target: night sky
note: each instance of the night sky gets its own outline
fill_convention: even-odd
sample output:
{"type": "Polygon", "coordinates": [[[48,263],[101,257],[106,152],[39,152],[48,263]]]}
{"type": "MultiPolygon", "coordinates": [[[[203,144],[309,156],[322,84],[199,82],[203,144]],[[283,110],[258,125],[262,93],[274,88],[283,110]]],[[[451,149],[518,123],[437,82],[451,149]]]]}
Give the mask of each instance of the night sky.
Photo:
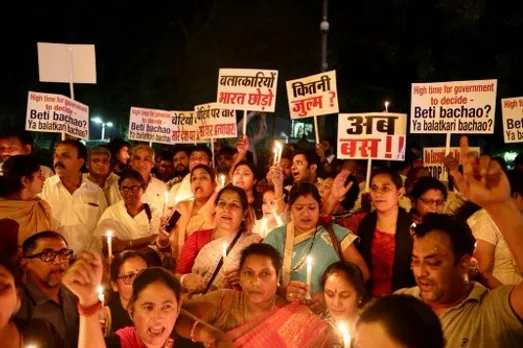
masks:
{"type": "MultiPolygon", "coordinates": [[[[320,68],[320,24],[322,13],[321,0],[186,0],[160,5],[141,1],[139,6],[96,4],[87,2],[49,3],[7,9],[4,4],[1,31],[3,37],[0,106],[1,126],[24,127],[28,90],[69,95],[68,84],[38,83],[37,42],[96,44],[98,85],[75,85],[75,98],[91,107],[90,116],[98,115],[117,124],[117,130],[122,131],[127,127],[129,108],[133,106],[175,110],[192,109],[194,105],[214,101],[216,94],[218,69],[222,67],[278,69],[280,73],[276,115],[281,126],[289,118],[284,81],[317,73],[320,68]]],[[[496,134],[492,136],[478,136],[473,140],[481,144],[494,143],[493,151],[503,147],[500,98],[523,96],[523,51],[520,44],[523,37],[523,1],[519,0],[422,0],[399,0],[361,1],[331,0],[329,6],[330,32],[328,42],[328,69],[336,69],[341,112],[382,111],[385,99],[391,100],[391,111],[408,113],[410,106],[410,83],[417,82],[468,80],[498,78],[498,102],[496,110],[496,134]]],[[[444,146],[444,136],[434,136],[419,140],[426,145],[444,146]]],[[[335,129],[328,129],[325,135],[335,137],[335,129]]],[[[335,116],[327,116],[327,122],[335,122],[335,116]]],[[[100,130],[91,127],[92,137],[100,130]]]]}

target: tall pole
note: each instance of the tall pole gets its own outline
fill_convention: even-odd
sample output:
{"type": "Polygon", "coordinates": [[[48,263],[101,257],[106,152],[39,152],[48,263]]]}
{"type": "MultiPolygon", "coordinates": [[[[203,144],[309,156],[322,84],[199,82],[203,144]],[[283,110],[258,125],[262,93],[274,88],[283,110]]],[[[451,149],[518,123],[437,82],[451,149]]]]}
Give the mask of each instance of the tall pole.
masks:
{"type": "MultiPolygon", "coordinates": [[[[321,57],[320,68],[321,72],[327,71],[329,67],[327,60],[327,42],[329,29],[330,25],[328,21],[328,0],[323,0],[322,5],[322,20],[320,24],[321,40],[321,57]]],[[[325,127],[326,129],[325,117],[320,117],[319,120],[320,124],[319,133],[321,139],[325,139],[325,127]]]]}

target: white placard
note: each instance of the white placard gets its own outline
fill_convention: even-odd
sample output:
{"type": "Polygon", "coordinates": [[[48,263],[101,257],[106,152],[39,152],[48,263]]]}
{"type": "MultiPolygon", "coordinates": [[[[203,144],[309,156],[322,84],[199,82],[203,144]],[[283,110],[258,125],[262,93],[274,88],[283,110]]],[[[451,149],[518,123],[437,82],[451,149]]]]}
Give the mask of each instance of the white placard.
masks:
{"type": "Polygon", "coordinates": [[[236,110],[221,108],[218,103],[209,103],[195,106],[195,113],[196,119],[199,129],[199,135],[200,139],[225,138],[237,138],[236,110]]]}
{"type": "MultiPolygon", "coordinates": [[[[424,167],[428,169],[432,176],[438,179],[438,180],[442,180],[442,174],[444,173],[445,169],[444,161],[446,156],[446,147],[437,147],[435,148],[423,148],[423,163],[424,167]]],[[[451,147],[449,154],[452,154],[455,159],[461,164],[460,147],[451,147]]],[[[480,147],[469,147],[470,151],[479,154],[480,152],[480,147]]]]}
{"type": "Polygon", "coordinates": [[[523,97],[518,97],[514,98],[501,99],[502,111],[503,131],[504,135],[504,139],[505,143],[514,143],[523,142],[523,97]]]}
{"type": "Polygon", "coordinates": [[[39,77],[40,82],[84,83],[97,84],[96,69],[95,45],[72,44],[48,43],[38,42],[37,45],[38,55],[39,77]]]}

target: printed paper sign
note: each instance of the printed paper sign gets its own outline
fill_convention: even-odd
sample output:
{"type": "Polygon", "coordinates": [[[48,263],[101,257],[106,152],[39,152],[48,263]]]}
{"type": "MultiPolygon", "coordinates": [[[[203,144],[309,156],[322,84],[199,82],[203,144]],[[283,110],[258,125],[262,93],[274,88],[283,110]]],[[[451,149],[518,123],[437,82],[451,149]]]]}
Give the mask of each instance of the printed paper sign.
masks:
{"type": "Polygon", "coordinates": [[[37,43],[39,74],[39,80],[42,82],[85,83],[96,84],[97,80],[96,75],[96,68],[95,45],[74,44],[46,43],[37,43]]]}
{"type": "Polygon", "coordinates": [[[501,99],[502,109],[503,130],[505,143],[512,143],[523,142],[523,97],[517,97],[515,98],[501,99]]]}
{"type": "Polygon", "coordinates": [[[237,110],[245,110],[274,112],[275,108],[278,76],[278,70],[240,69],[220,69],[219,74],[217,99],[219,104],[225,108],[237,110]]]}
{"type": "Polygon", "coordinates": [[[335,70],[286,82],[290,113],[291,119],[296,119],[338,113],[339,111],[335,70]]]}
{"type": "Polygon", "coordinates": [[[173,144],[180,143],[193,143],[202,142],[203,139],[200,139],[199,134],[198,124],[196,119],[196,115],[194,111],[171,111],[171,122],[173,130],[171,140],[173,144]]]}
{"type": "Polygon", "coordinates": [[[365,113],[361,114],[339,114],[338,119],[338,158],[343,159],[370,159],[400,161],[404,160],[405,156],[406,133],[407,115],[395,113],[365,113]]]}
{"type": "Polygon", "coordinates": [[[494,133],[497,80],[478,80],[474,81],[464,81],[429,83],[412,83],[411,118],[410,129],[411,133],[432,133],[490,134],[494,133]]]}
{"type": "MultiPolygon", "coordinates": [[[[431,176],[440,180],[442,179],[442,175],[445,171],[444,160],[446,156],[446,147],[439,147],[435,148],[423,148],[423,157],[424,167],[428,169],[431,174],[431,176]]],[[[449,153],[453,155],[456,160],[461,163],[460,151],[460,147],[451,147],[449,153]]],[[[480,151],[480,147],[470,147],[470,152],[475,152],[479,155],[480,151]]]]}
{"type": "Polygon", "coordinates": [[[74,137],[85,139],[89,139],[89,107],[86,105],[62,95],[34,92],[30,91],[28,94],[28,99],[25,129],[29,131],[64,133],[68,134],[74,137]]]}
{"type": "Polygon", "coordinates": [[[171,111],[135,107],[131,107],[130,111],[128,139],[132,140],[158,143],[171,144],[172,127],[171,120],[171,111]]]}
{"type": "Polygon", "coordinates": [[[220,108],[218,103],[210,103],[195,106],[196,119],[199,129],[199,133],[200,139],[225,138],[236,138],[237,136],[236,111],[232,109],[228,109],[220,108]]]}

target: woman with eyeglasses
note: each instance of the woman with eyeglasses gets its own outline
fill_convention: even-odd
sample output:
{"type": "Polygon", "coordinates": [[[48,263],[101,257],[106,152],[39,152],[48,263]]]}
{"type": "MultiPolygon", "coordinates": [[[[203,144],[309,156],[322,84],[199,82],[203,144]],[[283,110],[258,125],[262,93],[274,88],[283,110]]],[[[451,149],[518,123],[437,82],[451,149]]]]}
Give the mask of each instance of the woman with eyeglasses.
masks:
{"type": "Polygon", "coordinates": [[[18,242],[20,246],[24,240],[30,236],[42,231],[51,230],[55,230],[55,222],[52,217],[50,205],[44,200],[40,199],[38,196],[42,191],[44,179],[41,168],[34,157],[23,155],[18,155],[10,157],[4,164],[2,168],[3,174],[0,178],[0,219],[9,218],[19,223],[18,242]]]}
{"type": "Polygon", "coordinates": [[[110,230],[112,233],[112,251],[116,254],[125,250],[133,250],[140,249],[150,244],[155,240],[160,229],[160,213],[153,207],[146,203],[142,199],[146,189],[146,184],[143,178],[139,172],[133,170],[129,170],[121,174],[120,178],[118,182],[121,194],[123,199],[105,210],[101,217],[97,227],[94,233],[94,242],[96,250],[107,250],[106,235],[110,230]]]}
{"type": "Polygon", "coordinates": [[[320,313],[324,308],[321,280],[323,274],[329,265],[342,259],[353,262],[358,265],[364,275],[365,279],[369,278],[368,268],[353,243],[359,238],[350,231],[335,224],[324,226],[320,224],[320,214],[321,198],[315,185],[307,182],[299,182],[292,187],[289,197],[288,207],[292,219],[289,223],[274,230],[265,238],[264,242],[273,246],[283,255],[282,282],[279,290],[281,295],[286,297],[288,302],[306,302],[314,312],[320,313]],[[310,284],[306,283],[308,276],[308,258],[311,265],[310,284]]]}
{"type": "Polygon", "coordinates": [[[412,208],[410,212],[411,218],[415,223],[420,223],[425,215],[428,213],[443,213],[447,197],[447,190],[443,184],[438,179],[431,177],[423,177],[416,182],[411,190],[410,197],[412,204],[412,208]]]}
{"type": "Polygon", "coordinates": [[[111,286],[113,293],[106,309],[107,316],[106,321],[106,333],[108,334],[118,330],[118,329],[134,325],[127,310],[132,294],[132,284],[137,275],[143,270],[149,267],[148,261],[142,252],[129,250],[116,255],[110,266],[111,286]]]}
{"type": "Polygon", "coordinates": [[[398,173],[389,168],[380,168],[373,172],[370,179],[370,186],[372,203],[375,207],[375,211],[365,217],[361,222],[358,228],[358,235],[361,239],[358,249],[365,260],[371,271],[372,277],[366,284],[367,293],[373,297],[389,294],[398,289],[415,285],[414,278],[410,266],[410,260],[413,242],[410,232],[412,222],[407,212],[399,206],[399,199],[404,195],[403,181],[398,173]]]}
{"type": "Polygon", "coordinates": [[[249,208],[247,197],[243,189],[230,185],[224,188],[219,192],[215,201],[215,217],[216,225],[214,229],[197,231],[190,235],[182,248],[176,270],[176,274],[185,290],[192,294],[205,292],[211,289],[215,289],[233,285],[238,283],[237,270],[241,250],[251,244],[260,242],[261,236],[246,231],[245,221],[249,208]]]}

